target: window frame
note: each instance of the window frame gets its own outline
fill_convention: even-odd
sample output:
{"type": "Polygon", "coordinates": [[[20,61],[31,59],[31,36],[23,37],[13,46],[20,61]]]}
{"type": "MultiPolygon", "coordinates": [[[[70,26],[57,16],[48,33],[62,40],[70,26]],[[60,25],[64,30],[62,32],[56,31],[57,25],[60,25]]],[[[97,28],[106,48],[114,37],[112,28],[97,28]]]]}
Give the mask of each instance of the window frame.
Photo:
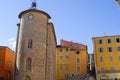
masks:
{"type": "Polygon", "coordinates": [[[60,60],[62,60],[62,56],[60,56],[60,60]]]}
{"type": "Polygon", "coordinates": [[[68,74],[64,74],[64,78],[67,79],[68,78],[68,74]]]}
{"type": "Polygon", "coordinates": [[[80,66],[76,66],[76,70],[79,71],[80,71],[80,66]]]}
{"type": "Polygon", "coordinates": [[[108,44],[112,43],[112,39],[108,38],[107,41],[108,44]]]}
{"type": "Polygon", "coordinates": [[[120,61],[120,56],[118,56],[118,61],[120,61]]]}
{"type": "Polygon", "coordinates": [[[76,62],[79,63],[80,63],[80,58],[76,58],[76,62]]]}
{"type": "Polygon", "coordinates": [[[76,75],[72,74],[70,75],[73,77],[76,75]]]}
{"type": "Polygon", "coordinates": [[[59,51],[62,52],[62,47],[61,48],[60,46],[59,51]]]}
{"type": "Polygon", "coordinates": [[[102,47],[98,49],[100,53],[104,52],[104,47],[103,49],[102,47]]]}
{"type": "Polygon", "coordinates": [[[67,53],[69,51],[67,47],[66,50],[67,53]]]}
{"type": "Polygon", "coordinates": [[[68,56],[66,56],[66,60],[68,60],[68,56]]]}
{"type": "Polygon", "coordinates": [[[105,67],[101,66],[103,67],[100,67],[100,73],[105,73],[105,67]]]}
{"type": "Polygon", "coordinates": [[[29,39],[28,42],[28,48],[32,48],[33,44],[33,40],[31,39],[29,39]]]}
{"type": "Polygon", "coordinates": [[[12,68],[12,62],[10,61],[8,61],[8,67],[9,69],[12,68]]]}
{"type": "Polygon", "coordinates": [[[76,51],[76,54],[80,54],[80,51],[76,51]]]}
{"type": "Polygon", "coordinates": [[[66,66],[66,70],[69,70],[69,66],[66,66]]]}
{"type": "Polygon", "coordinates": [[[98,44],[103,44],[103,40],[101,39],[99,39],[98,42],[98,44]]]}
{"type": "Polygon", "coordinates": [[[117,46],[117,51],[120,52],[120,46],[117,46]]]}
{"type": "Polygon", "coordinates": [[[59,70],[62,71],[63,69],[62,65],[61,67],[60,65],[59,70]]]}
{"type": "Polygon", "coordinates": [[[113,48],[112,47],[108,47],[108,52],[113,52],[113,48]]]}
{"type": "Polygon", "coordinates": [[[104,62],[104,57],[102,56],[100,56],[100,62],[104,62]]]}
{"type": "Polygon", "coordinates": [[[113,62],[113,56],[109,56],[109,61],[112,62],[113,62]]]}
{"type": "Polygon", "coordinates": [[[120,42],[120,38],[118,37],[119,38],[115,38],[116,43],[119,43],[120,42]]]}
{"type": "Polygon", "coordinates": [[[114,66],[111,66],[110,68],[110,72],[113,73],[115,70],[114,66]]]}

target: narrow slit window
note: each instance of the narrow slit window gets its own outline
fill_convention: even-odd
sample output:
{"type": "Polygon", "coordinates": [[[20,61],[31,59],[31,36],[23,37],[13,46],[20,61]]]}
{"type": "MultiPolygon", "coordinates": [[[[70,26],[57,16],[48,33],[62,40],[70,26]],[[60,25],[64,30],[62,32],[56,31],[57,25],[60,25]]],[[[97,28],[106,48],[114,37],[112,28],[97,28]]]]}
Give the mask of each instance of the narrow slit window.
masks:
{"type": "Polygon", "coordinates": [[[34,41],[30,40],[28,42],[28,48],[32,48],[32,42],[34,41]]]}
{"type": "Polygon", "coordinates": [[[31,61],[32,63],[31,58],[28,58],[26,61],[26,70],[29,71],[31,70],[31,61]]]}

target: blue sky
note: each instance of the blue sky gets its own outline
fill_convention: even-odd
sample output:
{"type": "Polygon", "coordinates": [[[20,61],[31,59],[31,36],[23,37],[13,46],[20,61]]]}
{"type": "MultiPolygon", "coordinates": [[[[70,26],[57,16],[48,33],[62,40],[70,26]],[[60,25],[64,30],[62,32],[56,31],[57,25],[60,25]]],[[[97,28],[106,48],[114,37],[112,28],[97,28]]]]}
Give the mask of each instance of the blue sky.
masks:
{"type": "MultiPolygon", "coordinates": [[[[116,35],[120,35],[120,8],[115,0],[37,0],[37,8],[46,12],[51,16],[50,22],[53,22],[54,24],[57,40],[57,41],[59,45],[61,39],[62,39],[75,42],[84,44],[88,46],[88,53],[92,53],[93,52],[93,48],[92,37],[105,36],[116,35]]],[[[1,0],[0,5],[0,46],[8,46],[13,49],[14,49],[13,46],[15,43],[16,38],[17,34],[17,28],[16,24],[20,22],[19,21],[18,14],[22,11],[30,8],[31,4],[31,0],[1,0]]]]}

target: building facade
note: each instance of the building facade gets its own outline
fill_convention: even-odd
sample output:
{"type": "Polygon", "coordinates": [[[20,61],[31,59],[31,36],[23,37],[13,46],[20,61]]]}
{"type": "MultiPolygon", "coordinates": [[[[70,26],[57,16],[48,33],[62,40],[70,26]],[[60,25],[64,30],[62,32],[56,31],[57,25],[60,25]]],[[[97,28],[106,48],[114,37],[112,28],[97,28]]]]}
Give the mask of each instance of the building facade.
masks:
{"type": "Polygon", "coordinates": [[[51,18],[46,12],[42,11],[41,11],[35,8],[31,8],[31,9],[26,10],[20,13],[19,16],[20,20],[20,24],[18,24],[18,32],[17,39],[16,54],[17,52],[16,61],[16,69],[15,80],[53,80],[57,79],[55,78],[56,60],[55,62],[56,57],[55,53],[56,49],[56,39],[54,27],[52,23],[47,21],[51,18]]]}
{"type": "Polygon", "coordinates": [[[57,73],[56,75],[57,79],[55,80],[66,80],[72,77],[73,77],[86,74],[87,72],[87,67],[88,63],[87,62],[87,54],[88,56],[87,50],[87,46],[82,44],[72,42],[63,40],[61,40],[61,44],[56,47],[56,73],[57,73]]]}
{"type": "Polygon", "coordinates": [[[120,7],[120,0],[116,0],[119,5],[120,7]]]}
{"type": "Polygon", "coordinates": [[[105,79],[112,80],[110,79],[114,80],[118,78],[120,78],[120,36],[118,35],[116,36],[110,36],[96,37],[92,38],[94,46],[94,50],[95,64],[96,70],[97,80],[100,80],[105,79]]]}
{"type": "Polygon", "coordinates": [[[0,46],[0,80],[13,80],[14,78],[14,68],[15,56],[15,52],[13,51],[9,48],[5,46],[0,46]]]}

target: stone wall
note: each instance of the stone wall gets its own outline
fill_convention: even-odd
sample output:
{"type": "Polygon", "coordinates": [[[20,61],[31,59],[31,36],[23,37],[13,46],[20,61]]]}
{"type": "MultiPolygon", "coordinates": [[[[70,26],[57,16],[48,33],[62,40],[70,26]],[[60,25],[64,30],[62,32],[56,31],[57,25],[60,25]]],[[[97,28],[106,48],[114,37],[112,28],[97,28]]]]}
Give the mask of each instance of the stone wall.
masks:
{"type": "Polygon", "coordinates": [[[54,34],[51,27],[49,29],[48,20],[48,16],[45,15],[47,14],[43,14],[43,12],[38,11],[34,10],[30,11],[29,10],[23,14],[20,19],[20,24],[17,43],[17,53],[16,66],[16,70],[15,79],[18,80],[25,80],[27,76],[28,78],[29,76],[30,80],[55,80],[54,74],[55,68],[55,50],[56,44],[54,34]],[[29,57],[31,60],[31,70],[26,70],[26,61],[29,57]],[[28,48],[28,46],[29,40],[32,40],[32,48],[28,48]],[[29,19],[29,14],[31,16],[32,14],[33,18],[34,19],[29,19]]]}

